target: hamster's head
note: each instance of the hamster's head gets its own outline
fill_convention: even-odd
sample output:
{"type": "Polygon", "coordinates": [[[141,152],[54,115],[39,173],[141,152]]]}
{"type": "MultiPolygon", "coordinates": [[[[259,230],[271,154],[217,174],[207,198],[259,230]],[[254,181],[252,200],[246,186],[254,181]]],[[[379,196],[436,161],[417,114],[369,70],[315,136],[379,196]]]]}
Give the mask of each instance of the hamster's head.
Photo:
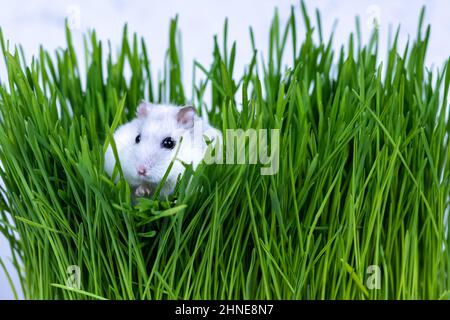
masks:
{"type": "MultiPolygon", "coordinates": [[[[189,142],[193,133],[194,123],[197,118],[194,107],[179,107],[167,105],[153,105],[142,103],[138,106],[136,119],[119,127],[114,134],[114,138],[125,179],[133,186],[145,184],[156,185],[162,180],[171,162],[175,157],[189,163],[191,159],[190,155],[195,153],[189,142]]],[[[173,183],[184,170],[183,164],[176,159],[166,180],[173,183]]],[[[115,159],[110,146],[105,155],[105,169],[111,175],[115,165],[115,159]]]]}

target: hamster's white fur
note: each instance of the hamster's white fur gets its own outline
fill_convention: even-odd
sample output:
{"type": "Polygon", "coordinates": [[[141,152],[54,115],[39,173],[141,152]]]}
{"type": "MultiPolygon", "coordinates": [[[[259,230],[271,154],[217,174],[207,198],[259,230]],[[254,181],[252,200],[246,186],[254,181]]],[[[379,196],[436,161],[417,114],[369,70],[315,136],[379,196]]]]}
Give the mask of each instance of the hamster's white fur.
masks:
{"type": "MultiPolygon", "coordinates": [[[[114,139],[124,177],[134,189],[137,196],[151,194],[162,179],[172,160],[176,156],[173,166],[161,191],[160,196],[164,197],[172,193],[179,175],[183,173],[185,168],[182,163],[192,163],[194,168],[200,163],[204,156],[207,146],[205,138],[213,142],[221,138],[221,133],[195,114],[195,110],[191,107],[179,107],[171,105],[153,105],[143,102],[138,106],[137,117],[133,120],[119,127],[114,134],[114,139]],[[162,144],[163,139],[171,137],[176,144],[172,149],[164,148],[162,144]],[[135,140],[139,135],[141,140],[135,140]]],[[[115,166],[115,158],[110,145],[105,154],[105,170],[111,176],[115,166]]]]}

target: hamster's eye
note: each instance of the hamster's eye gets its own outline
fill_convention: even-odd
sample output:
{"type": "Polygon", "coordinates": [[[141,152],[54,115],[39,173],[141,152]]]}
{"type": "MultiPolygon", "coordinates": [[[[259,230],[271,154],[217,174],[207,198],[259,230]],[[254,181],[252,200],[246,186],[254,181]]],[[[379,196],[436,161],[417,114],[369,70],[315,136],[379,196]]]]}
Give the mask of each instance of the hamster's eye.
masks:
{"type": "Polygon", "coordinates": [[[171,137],[167,137],[165,138],[164,138],[161,144],[162,147],[168,149],[173,149],[175,146],[175,142],[171,137]]]}
{"type": "Polygon", "coordinates": [[[135,140],[136,144],[140,144],[139,143],[141,139],[141,135],[140,134],[136,136],[135,140]]]}

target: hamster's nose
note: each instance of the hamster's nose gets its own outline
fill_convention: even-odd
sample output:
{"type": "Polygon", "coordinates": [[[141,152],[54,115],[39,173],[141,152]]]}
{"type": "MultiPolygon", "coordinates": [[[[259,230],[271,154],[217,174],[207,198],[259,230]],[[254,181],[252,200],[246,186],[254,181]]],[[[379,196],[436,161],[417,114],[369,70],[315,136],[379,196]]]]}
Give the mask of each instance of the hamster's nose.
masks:
{"type": "Polygon", "coordinates": [[[141,176],[146,176],[147,172],[146,168],[143,166],[139,166],[137,172],[138,170],[138,174],[141,176]]]}

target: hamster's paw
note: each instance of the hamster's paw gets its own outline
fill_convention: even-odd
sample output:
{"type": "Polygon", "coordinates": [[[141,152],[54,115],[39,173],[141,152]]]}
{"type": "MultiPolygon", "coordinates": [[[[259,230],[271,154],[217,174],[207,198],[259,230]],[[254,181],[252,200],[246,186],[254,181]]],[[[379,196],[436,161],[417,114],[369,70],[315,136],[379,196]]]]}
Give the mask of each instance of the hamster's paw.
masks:
{"type": "Polygon", "coordinates": [[[152,191],[150,187],[146,185],[141,185],[137,187],[135,191],[135,196],[137,197],[141,197],[150,196],[152,191]]]}

